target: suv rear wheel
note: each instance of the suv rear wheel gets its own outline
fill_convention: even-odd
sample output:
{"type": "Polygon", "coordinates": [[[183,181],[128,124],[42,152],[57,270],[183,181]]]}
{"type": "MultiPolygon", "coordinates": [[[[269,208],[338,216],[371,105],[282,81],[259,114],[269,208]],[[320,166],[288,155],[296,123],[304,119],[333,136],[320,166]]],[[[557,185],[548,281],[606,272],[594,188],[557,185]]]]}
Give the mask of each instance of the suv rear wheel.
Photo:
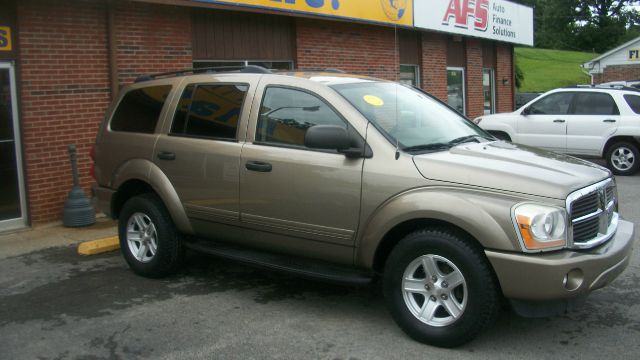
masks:
{"type": "Polygon", "coordinates": [[[499,310],[500,299],[496,283],[488,262],[479,248],[464,238],[461,234],[445,229],[425,229],[408,235],[394,248],[387,261],[384,276],[384,291],[386,300],[393,318],[408,335],[418,341],[437,346],[448,347],[458,346],[471,340],[481,331],[495,320],[499,310]]]}
{"type": "Polygon", "coordinates": [[[120,213],[118,226],[120,246],[124,257],[131,269],[136,273],[143,276],[154,278],[162,277],[173,273],[179,269],[182,263],[184,255],[184,250],[180,236],[169,214],[161,200],[154,194],[144,194],[130,198],[124,205],[120,213]]]}
{"type": "Polygon", "coordinates": [[[640,155],[637,146],[629,142],[618,142],[609,147],[606,154],[606,159],[609,166],[613,173],[617,175],[632,175],[638,170],[639,162],[639,157],[640,155]]]}

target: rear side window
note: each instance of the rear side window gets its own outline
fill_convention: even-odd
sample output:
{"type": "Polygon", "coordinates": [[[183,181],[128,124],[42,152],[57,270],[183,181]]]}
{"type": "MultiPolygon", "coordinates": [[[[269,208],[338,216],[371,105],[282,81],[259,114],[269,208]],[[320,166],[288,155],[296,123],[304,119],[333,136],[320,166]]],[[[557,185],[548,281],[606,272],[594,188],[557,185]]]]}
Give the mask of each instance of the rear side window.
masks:
{"type": "Polygon", "coordinates": [[[171,90],[171,85],[163,85],[161,86],[154,86],[133,90],[125,94],[114,114],[110,124],[110,129],[114,131],[118,131],[144,133],[154,133],[161,111],[168,96],[171,90]]]}
{"type": "Polygon", "coordinates": [[[237,130],[242,106],[248,89],[248,85],[236,84],[202,84],[186,86],[179,103],[174,118],[171,133],[177,135],[231,140],[236,139],[237,130]]]}
{"type": "Polygon", "coordinates": [[[608,94],[591,92],[589,93],[586,92],[582,93],[577,93],[573,113],[577,115],[619,115],[619,110],[613,98],[608,94]]]}
{"type": "Polygon", "coordinates": [[[624,95],[624,98],[627,103],[630,107],[636,114],[640,114],[640,96],[632,95],[624,95]]]}
{"type": "Polygon", "coordinates": [[[530,105],[529,110],[531,114],[540,115],[563,115],[568,114],[571,103],[573,99],[573,93],[569,92],[565,92],[561,93],[555,93],[547,96],[541,99],[530,105]]]}
{"type": "Polygon", "coordinates": [[[304,139],[307,129],[316,125],[337,125],[347,128],[345,121],[337,114],[321,99],[304,91],[286,88],[270,87],[266,90],[263,100],[256,130],[256,141],[266,143],[304,147],[304,139]]]}

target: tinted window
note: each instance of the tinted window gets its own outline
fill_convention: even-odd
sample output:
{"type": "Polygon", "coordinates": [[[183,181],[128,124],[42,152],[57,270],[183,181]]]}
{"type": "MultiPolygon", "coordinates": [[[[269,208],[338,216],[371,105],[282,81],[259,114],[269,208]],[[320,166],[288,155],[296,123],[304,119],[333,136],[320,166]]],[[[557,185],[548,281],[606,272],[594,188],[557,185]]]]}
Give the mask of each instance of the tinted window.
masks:
{"type": "Polygon", "coordinates": [[[549,95],[530,105],[529,109],[531,114],[544,115],[563,115],[568,113],[571,102],[573,98],[573,93],[567,93],[556,93],[549,95]]]}
{"type": "Polygon", "coordinates": [[[283,88],[271,87],[266,90],[261,109],[256,132],[256,141],[291,145],[304,146],[304,137],[307,129],[316,125],[337,125],[347,127],[346,123],[325,103],[317,97],[302,91],[283,88]]]}
{"type": "Polygon", "coordinates": [[[627,103],[630,107],[636,114],[640,114],[640,96],[630,95],[624,95],[624,97],[627,103]]]}
{"type": "Polygon", "coordinates": [[[190,85],[186,87],[176,110],[171,132],[177,134],[211,138],[228,139],[235,139],[241,110],[248,86],[227,84],[225,85],[190,85]]]}
{"type": "Polygon", "coordinates": [[[618,115],[619,112],[614,100],[609,94],[601,93],[577,93],[574,110],[574,114],[579,115],[618,115]]]}
{"type": "Polygon", "coordinates": [[[110,124],[111,130],[118,131],[149,133],[153,133],[160,115],[163,106],[171,90],[171,85],[164,85],[160,86],[155,86],[133,90],[125,94],[114,114],[110,124]]]}

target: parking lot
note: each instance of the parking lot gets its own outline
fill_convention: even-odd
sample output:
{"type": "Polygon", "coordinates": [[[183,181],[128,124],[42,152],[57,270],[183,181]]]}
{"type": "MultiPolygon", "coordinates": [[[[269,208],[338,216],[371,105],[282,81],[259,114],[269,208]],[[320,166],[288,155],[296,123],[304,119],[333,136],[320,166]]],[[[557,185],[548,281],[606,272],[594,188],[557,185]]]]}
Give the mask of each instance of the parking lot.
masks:
{"type": "MultiPolygon", "coordinates": [[[[146,279],[133,275],[118,252],[90,257],[76,256],[76,248],[71,246],[46,249],[24,255],[0,259],[0,359],[107,359],[126,358],[181,359],[186,358],[249,359],[273,358],[292,359],[313,358],[332,359],[471,358],[476,359],[553,358],[592,359],[637,358],[640,335],[640,255],[635,251],[629,267],[613,284],[592,294],[583,308],[566,315],[548,319],[523,319],[505,310],[495,325],[473,342],[457,349],[440,349],[413,342],[396,326],[386,309],[378,286],[355,288],[332,285],[300,279],[289,275],[250,268],[228,261],[195,254],[189,254],[189,265],[178,275],[162,280],[146,279]]],[[[640,176],[618,178],[621,212],[623,217],[640,224],[640,176]]]]}

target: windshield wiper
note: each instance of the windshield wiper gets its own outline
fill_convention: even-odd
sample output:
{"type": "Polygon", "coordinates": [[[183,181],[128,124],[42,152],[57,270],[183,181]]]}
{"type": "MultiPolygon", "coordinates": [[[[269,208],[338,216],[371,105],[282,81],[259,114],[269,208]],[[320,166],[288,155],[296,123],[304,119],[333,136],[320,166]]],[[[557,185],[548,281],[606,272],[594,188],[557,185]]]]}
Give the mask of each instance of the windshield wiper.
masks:
{"type": "Polygon", "coordinates": [[[412,146],[402,148],[403,151],[408,152],[424,151],[435,150],[445,150],[451,148],[451,145],[446,143],[431,143],[433,144],[428,144],[412,146]]]}
{"type": "Polygon", "coordinates": [[[471,142],[475,142],[479,143],[481,142],[479,139],[491,140],[479,135],[467,135],[469,136],[465,136],[454,139],[448,142],[447,144],[451,146],[451,147],[457,145],[464,143],[471,142]]]}

